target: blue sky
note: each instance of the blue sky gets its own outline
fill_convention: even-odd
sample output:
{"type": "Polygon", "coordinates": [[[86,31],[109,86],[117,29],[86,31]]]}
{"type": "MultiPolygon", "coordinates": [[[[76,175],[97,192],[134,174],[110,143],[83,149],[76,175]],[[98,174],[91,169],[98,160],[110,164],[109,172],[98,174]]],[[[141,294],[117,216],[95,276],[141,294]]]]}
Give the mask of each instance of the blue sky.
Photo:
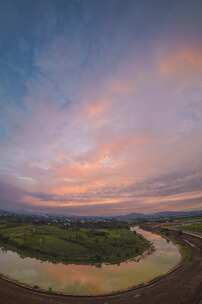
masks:
{"type": "Polygon", "coordinates": [[[150,212],[166,210],[183,210],[200,209],[202,205],[201,134],[202,128],[202,49],[201,32],[202,26],[201,1],[151,1],[117,0],[27,1],[0,1],[0,173],[0,208],[34,211],[82,214],[119,214],[131,212],[150,212]]]}

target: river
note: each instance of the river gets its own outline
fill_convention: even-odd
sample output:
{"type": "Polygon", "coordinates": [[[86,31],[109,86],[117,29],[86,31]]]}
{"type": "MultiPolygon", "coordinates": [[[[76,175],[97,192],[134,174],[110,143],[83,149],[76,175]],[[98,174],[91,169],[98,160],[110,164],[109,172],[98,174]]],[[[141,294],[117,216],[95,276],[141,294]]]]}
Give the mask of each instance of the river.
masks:
{"type": "Polygon", "coordinates": [[[111,293],[128,289],[139,284],[146,283],[158,276],[165,274],[175,267],[180,262],[181,256],[177,246],[161,237],[160,235],[149,232],[139,228],[135,227],[136,232],[141,234],[147,239],[152,242],[155,249],[151,254],[147,255],[138,261],[131,260],[117,265],[103,265],[99,268],[95,266],[87,265],[67,265],[60,263],[56,264],[49,262],[43,262],[34,258],[22,257],[16,253],[11,251],[5,251],[0,248],[0,272],[7,277],[16,281],[33,286],[37,285],[42,289],[74,295],[98,295],[111,293]]]}

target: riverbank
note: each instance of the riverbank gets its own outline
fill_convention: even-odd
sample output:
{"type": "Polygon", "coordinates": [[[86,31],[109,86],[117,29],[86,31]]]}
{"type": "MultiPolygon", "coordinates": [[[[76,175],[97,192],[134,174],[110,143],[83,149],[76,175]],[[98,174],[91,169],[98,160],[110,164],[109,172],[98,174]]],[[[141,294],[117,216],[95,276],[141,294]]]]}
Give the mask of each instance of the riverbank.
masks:
{"type": "Polygon", "coordinates": [[[171,232],[172,236],[176,238],[183,245],[185,245],[184,237],[196,246],[192,249],[193,253],[191,263],[182,262],[184,263],[174,271],[160,279],[145,286],[115,295],[95,297],[77,297],[48,294],[43,294],[35,290],[30,290],[26,288],[20,287],[10,282],[0,279],[0,291],[1,299],[3,304],[52,304],[50,303],[59,304],[102,304],[106,303],[111,304],[127,304],[131,303],[136,304],[177,304],[181,303],[186,304],[193,304],[198,303],[201,296],[202,286],[202,262],[201,258],[202,254],[202,241],[191,236],[178,236],[175,232],[171,232]]]}
{"type": "Polygon", "coordinates": [[[177,249],[174,245],[158,235],[138,228],[136,228],[137,232],[145,237],[151,242],[153,241],[153,245],[149,251],[145,252],[142,256],[138,256],[137,261],[129,260],[117,266],[104,265],[100,268],[90,267],[86,267],[82,265],[74,266],[49,265],[43,263],[31,264],[29,258],[27,263],[27,259],[21,259],[11,253],[11,259],[9,259],[10,253],[7,258],[7,253],[0,255],[0,259],[1,271],[5,274],[29,285],[34,286],[38,290],[42,289],[51,291],[51,293],[78,295],[86,296],[87,295],[91,296],[109,294],[115,294],[144,285],[151,281],[171,271],[176,267],[180,260],[180,255],[177,249]],[[21,273],[21,268],[26,275],[25,281],[21,273]],[[35,274],[32,279],[32,269],[35,269],[35,274]],[[6,265],[13,270],[11,272],[7,272],[8,267],[6,265]],[[61,278],[60,280],[56,273],[60,273],[61,278]],[[54,284],[56,278],[58,282],[57,286],[54,284]],[[46,282],[44,286],[44,279],[46,276],[46,282]],[[14,277],[14,273],[20,274],[14,277]],[[53,277],[50,276],[50,271],[53,275],[53,277]],[[60,288],[66,285],[65,289],[60,288]],[[75,280],[75,274],[77,274],[76,281],[75,280]],[[40,270],[37,277],[37,271],[40,270]],[[2,265],[2,257],[4,262],[2,265]],[[27,276],[29,273],[29,281],[27,276]],[[153,247],[155,247],[155,252],[153,247]]]}
{"type": "Polygon", "coordinates": [[[0,223],[0,246],[6,250],[11,250],[16,252],[23,256],[34,258],[44,261],[49,261],[54,263],[73,264],[87,264],[100,266],[102,263],[111,264],[118,264],[129,259],[139,256],[149,248],[151,244],[141,236],[132,232],[126,228],[103,228],[101,229],[94,227],[90,229],[84,228],[69,228],[65,229],[54,225],[43,225],[21,224],[10,225],[10,223],[0,223]]]}

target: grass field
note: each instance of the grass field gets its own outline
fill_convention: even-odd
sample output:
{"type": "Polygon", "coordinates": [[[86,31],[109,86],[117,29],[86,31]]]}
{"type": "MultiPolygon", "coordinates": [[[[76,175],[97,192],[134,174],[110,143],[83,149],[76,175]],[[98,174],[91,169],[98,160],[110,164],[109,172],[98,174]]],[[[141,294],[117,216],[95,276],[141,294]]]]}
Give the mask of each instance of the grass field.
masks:
{"type": "Polygon", "coordinates": [[[118,263],[141,254],[150,246],[149,242],[139,235],[135,234],[126,228],[113,229],[113,228],[108,229],[66,228],[68,229],[61,228],[55,225],[43,225],[23,224],[3,223],[0,223],[0,234],[1,246],[15,250],[24,255],[34,256],[44,260],[48,260],[56,262],[73,263],[94,264],[109,263],[113,264],[118,263]]]}
{"type": "Polygon", "coordinates": [[[197,222],[195,223],[183,224],[177,227],[180,229],[184,231],[192,232],[202,234],[202,222],[197,222]]]}

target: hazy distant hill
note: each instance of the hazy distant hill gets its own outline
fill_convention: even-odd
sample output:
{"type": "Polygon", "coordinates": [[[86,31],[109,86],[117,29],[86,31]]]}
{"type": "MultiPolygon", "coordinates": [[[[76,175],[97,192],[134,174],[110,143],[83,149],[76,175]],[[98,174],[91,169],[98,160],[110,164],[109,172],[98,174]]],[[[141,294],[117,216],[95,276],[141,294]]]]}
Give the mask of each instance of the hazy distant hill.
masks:
{"type": "Polygon", "coordinates": [[[57,215],[44,213],[38,213],[38,214],[22,211],[24,212],[16,212],[8,211],[0,209],[0,216],[12,216],[39,217],[45,219],[52,219],[56,218],[71,219],[72,221],[76,220],[95,221],[110,220],[129,221],[133,220],[150,219],[157,219],[181,217],[198,216],[202,216],[202,210],[186,211],[166,211],[148,214],[140,213],[132,213],[124,215],[114,216],[87,216],[65,215],[57,215]]]}
{"type": "Polygon", "coordinates": [[[116,217],[117,218],[121,220],[126,220],[145,219],[149,219],[168,218],[182,217],[195,216],[202,216],[202,210],[197,210],[193,211],[166,211],[154,213],[149,214],[133,213],[116,217]]]}

